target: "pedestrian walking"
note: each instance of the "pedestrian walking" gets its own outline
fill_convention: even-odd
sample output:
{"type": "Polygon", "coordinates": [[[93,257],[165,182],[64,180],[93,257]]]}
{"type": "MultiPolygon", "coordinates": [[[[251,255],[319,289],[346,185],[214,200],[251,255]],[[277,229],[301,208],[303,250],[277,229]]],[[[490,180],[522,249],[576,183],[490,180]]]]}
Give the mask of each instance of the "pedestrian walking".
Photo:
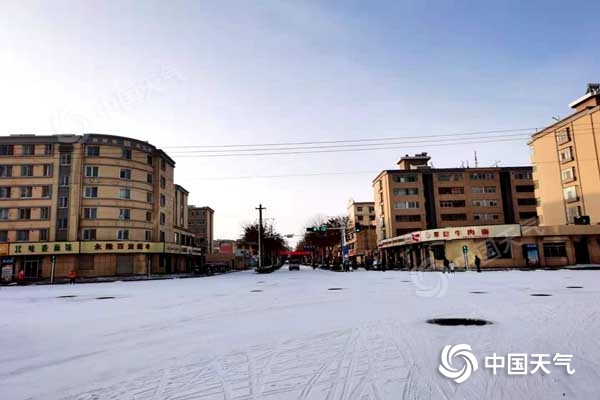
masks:
{"type": "Polygon", "coordinates": [[[75,284],[77,276],[77,273],[73,270],[72,270],[68,273],[69,283],[71,284],[75,284]]]}
{"type": "Polygon", "coordinates": [[[24,285],[25,283],[25,274],[23,269],[20,269],[17,275],[17,285],[24,285]]]}
{"type": "Polygon", "coordinates": [[[411,271],[413,267],[412,265],[412,261],[411,257],[407,257],[406,262],[408,270],[411,271]]]}
{"type": "Polygon", "coordinates": [[[444,268],[443,273],[446,273],[448,271],[449,274],[450,270],[450,261],[445,257],[443,262],[444,268]]]}
{"type": "Polygon", "coordinates": [[[453,261],[450,261],[449,265],[450,269],[450,273],[454,273],[455,271],[455,265],[453,261]]]}
{"type": "Polygon", "coordinates": [[[474,262],[476,266],[477,272],[480,273],[481,271],[481,260],[476,254],[474,261],[474,262]]]}

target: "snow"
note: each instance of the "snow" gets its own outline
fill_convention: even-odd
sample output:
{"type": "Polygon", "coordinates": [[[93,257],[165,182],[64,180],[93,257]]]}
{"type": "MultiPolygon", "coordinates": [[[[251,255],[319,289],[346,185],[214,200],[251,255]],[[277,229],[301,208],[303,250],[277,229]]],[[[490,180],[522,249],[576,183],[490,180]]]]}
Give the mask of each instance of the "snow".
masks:
{"type": "Polygon", "coordinates": [[[600,322],[598,311],[600,284],[597,271],[572,270],[550,271],[459,272],[448,276],[435,273],[418,274],[399,271],[337,273],[304,267],[299,271],[280,270],[272,274],[239,273],[195,279],[0,288],[0,399],[58,399],[62,400],[143,399],[329,399],[512,399],[596,398],[600,388],[600,322]],[[568,375],[564,366],[549,365],[550,374],[508,375],[503,368],[494,375],[484,365],[484,358],[495,353],[572,354],[573,375],[568,375]],[[438,372],[443,347],[460,344],[469,344],[480,365],[464,383],[458,384],[438,372]],[[427,324],[426,319],[444,317],[484,318],[492,325],[447,327],[427,324]],[[551,293],[552,297],[531,297],[535,293],[551,293]],[[573,290],[566,286],[583,286],[573,290]]]}

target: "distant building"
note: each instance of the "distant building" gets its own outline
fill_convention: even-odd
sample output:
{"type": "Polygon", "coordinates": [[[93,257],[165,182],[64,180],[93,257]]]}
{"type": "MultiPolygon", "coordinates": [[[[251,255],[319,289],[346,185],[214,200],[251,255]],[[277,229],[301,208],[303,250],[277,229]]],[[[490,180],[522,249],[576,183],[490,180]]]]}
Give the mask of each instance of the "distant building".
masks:
{"type": "Polygon", "coordinates": [[[375,213],[374,202],[357,202],[350,200],[347,207],[348,212],[347,241],[349,257],[359,262],[363,262],[366,257],[370,257],[373,251],[377,249],[377,240],[375,228],[375,213]],[[361,225],[361,230],[357,233],[355,229],[357,223],[361,225]]]}
{"type": "Polygon", "coordinates": [[[234,250],[235,240],[225,239],[218,239],[214,241],[213,242],[213,253],[226,254],[234,254],[234,250]]]}
{"type": "Polygon", "coordinates": [[[425,152],[413,156],[405,155],[398,163],[399,169],[382,171],[373,181],[375,204],[375,216],[378,240],[383,240],[415,231],[438,228],[480,225],[495,225],[521,223],[525,221],[535,224],[537,215],[531,166],[505,167],[487,167],[434,169],[429,166],[430,157],[425,152]]]}
{"type": "Polygon", "coordinates": [[[202,207],[192,206],[194,205],[188,207],[189,222],[189,229],[194,233],[196,241],[196,246],[200,248],[203,254],[211,254],[213,249],[212,248],[214,229],[214,210],[206,206],[202,207]]]}
{"type": "Polygon", "coordinates": [[[600,84],[589,84],[585,95],[568,105],[575,110],[572,114],[533,134],[529,144],[532,152],[532,160],[534,167],[535,190],[538,206],[539,221],[542,226],[580,223],[585,224],[600,224],[600,84]]]}

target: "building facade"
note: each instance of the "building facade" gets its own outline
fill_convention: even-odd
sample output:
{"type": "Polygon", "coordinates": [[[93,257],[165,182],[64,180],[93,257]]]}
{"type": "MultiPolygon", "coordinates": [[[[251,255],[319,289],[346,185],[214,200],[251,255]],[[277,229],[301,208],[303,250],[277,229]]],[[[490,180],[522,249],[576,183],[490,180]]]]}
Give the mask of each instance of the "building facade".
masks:
{"type": "Polygon", "coordinates": [[[200,248],[203,254],[212,254],[212,245],[214,236],[213,220],[214,222],[214,210],[209,207],[204,207],[188,206],[189,224],[189,229],[194,233],[196,241],[196,246],[200,248]]]}
{"type": "Polygon", "coordinates": [[[589,84],[586,94],[569,105],[575,111],[570,115],[534,134],[529,144],[531,149],[537,200],[540,225],[559,225],[580,223],[589,224],[600,224],[600,84],[589,84]]]}
{"type": "Polygon", "coordinates": [[[375,229],[375,209],[374,202],[357,202],[350,200],[347,207],[348,213],[348,225],[346,229],[346,237],[349,257],[359,263],[364,262],[366,258],[371,257],[373,251],[377,249],[377,239],[375,229]],[[357,232],[355,228],[357,224],[361,224],[361,229],[357,232]]]}
{"type": "Polygon", "coordinates": [[[399,169],[382,171],[373,181],[377,237],[379,241],[421,230],[451,227],[462,227],[476,225],[495,225],[521,223],[525,222],[535,224],[536,220],[536,203],[531,167],[452,168],[436,169],[429,167],[430,157],[425,153],[402,157],[398,163],[399,169]]]}
{"type": "Polygon", "coordinates": [[[189,270],[194,260],[193,234],[188,230],[187,202],[188,192],[174,182],[174,162],[166,153],[146,142],[119,136],[90,134],[85,136],[71,135],[38,136],[34,135],[16,135],[0,137],[0,242],[8,245],[8,251],[3,254],[3,271],[24,269],[26,276],[32,279],[48,277],[53,263],[56,277],[63,276],[74,269],[82,276],[102,276],[122,274],[171,273],[189,270]]]}

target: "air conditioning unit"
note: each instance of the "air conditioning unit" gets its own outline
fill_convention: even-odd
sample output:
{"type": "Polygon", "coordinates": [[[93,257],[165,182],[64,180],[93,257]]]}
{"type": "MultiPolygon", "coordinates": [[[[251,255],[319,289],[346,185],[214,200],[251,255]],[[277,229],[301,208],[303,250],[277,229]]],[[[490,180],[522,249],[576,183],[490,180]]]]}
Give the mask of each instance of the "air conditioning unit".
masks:
{"type": "Polygon", "coordinates": [[[574,224],[577,225],[590,225],[590,217],[586,215],[587,216],[578,216],[574,218],[574,224]]]}

